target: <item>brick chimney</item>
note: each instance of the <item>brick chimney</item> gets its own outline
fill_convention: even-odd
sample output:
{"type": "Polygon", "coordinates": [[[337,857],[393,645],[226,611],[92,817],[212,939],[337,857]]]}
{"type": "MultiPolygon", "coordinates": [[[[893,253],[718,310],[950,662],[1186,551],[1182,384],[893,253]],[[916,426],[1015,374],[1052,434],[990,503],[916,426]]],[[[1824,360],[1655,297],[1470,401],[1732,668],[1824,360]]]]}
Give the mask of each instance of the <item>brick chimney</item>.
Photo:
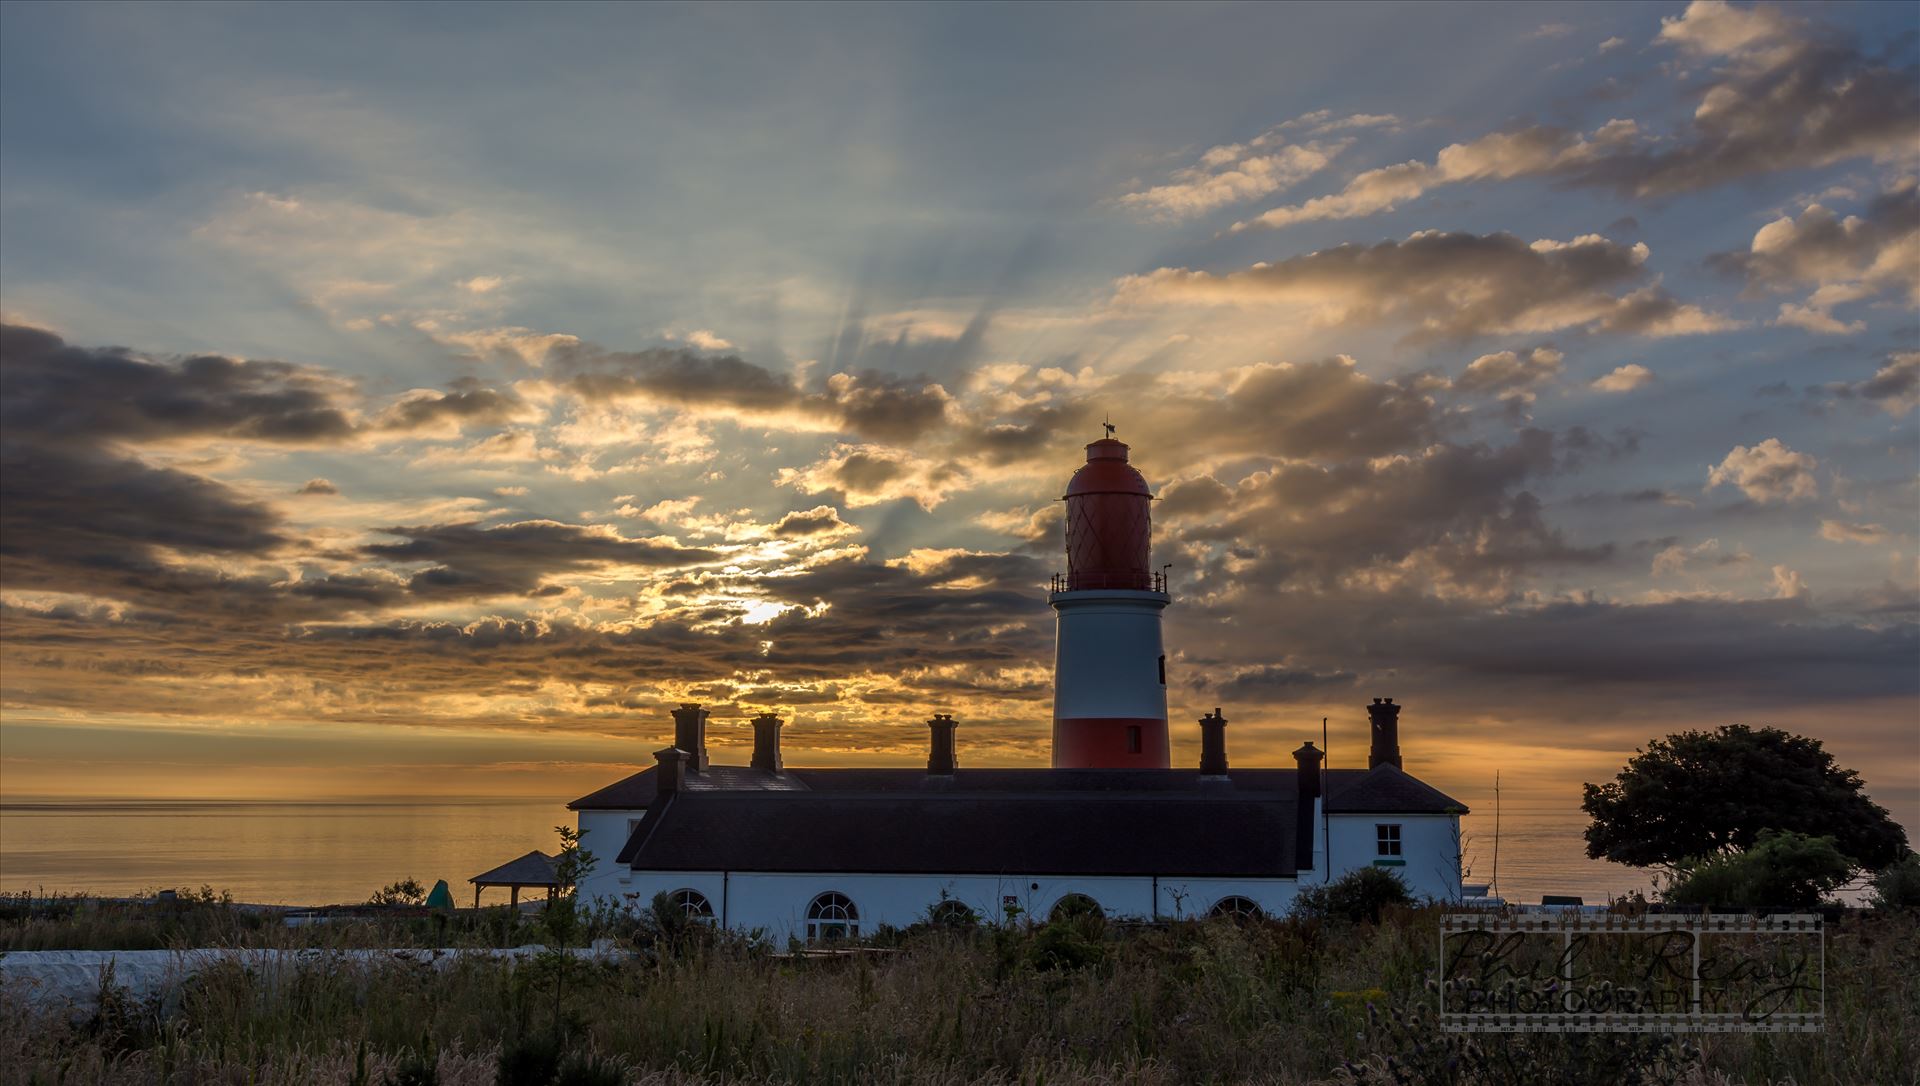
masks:
{"type": "Polygon", "coordinates": [[[708,758],[705,739],[705,730],[709,712],[696,703],[684,703],[671,712],[676,724],[674,747],[688,755],[688,772],[703,773],[708,767],[708,758]]]}
{"type": "Polygon", "coordinates": [[[1297,762],[1296,809],[1296,869],[1308,870],[1313,869],[1315,829],[1315,801],[1321,797],[1321,765],[1324,754],[1309,741],[1293,753],[1297,762]]]}
{"type": "Polygon", "coordinates": [[[1388,762],[1397,768],[1403,767],[1398,742],[1397,718],[1402,706],[1395,705],[1391,698],[1374,698],[1372,704],[1367,707],[1370,719],[1371,741],[1368,765],[1370,770],[1388,762]]]}
{"type": "Polygon", "coordinates": [[[1210,714],[1199,719],[1201,734],[1201,752],[1199,771],[1201,778],[1226,778],[1228,773],[1225,732],[1226,720],[1218,707],[1210,714]]]}
{"type": "Polygon", "coordinates": [[[957,762],[955,736],[957,722],[950,714],[937,713],[928,722],[930,730],[930,749],[927,772],[931,776],[952,777],[957,769],[957,762]]]}
{"type": "Polygon", "coordinates": [[[770,712],[763,712],[751,719],[754,736],[754,747],[750,764],[752,768],[774,774],[783,774],[783,764],[780,745],[780,731],[785,723],[781,718],[770,712]]]}

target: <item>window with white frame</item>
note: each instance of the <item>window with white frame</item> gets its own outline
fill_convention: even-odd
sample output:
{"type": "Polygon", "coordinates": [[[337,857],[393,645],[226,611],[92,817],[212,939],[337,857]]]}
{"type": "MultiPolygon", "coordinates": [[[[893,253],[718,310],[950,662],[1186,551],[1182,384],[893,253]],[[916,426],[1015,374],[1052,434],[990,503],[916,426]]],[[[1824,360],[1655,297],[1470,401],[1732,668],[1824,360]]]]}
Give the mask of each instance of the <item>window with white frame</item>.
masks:
{"type": "Polygon", "coordinates": [[[699,891],[689,888],[683,888],[671,892],[668,896],[669,903],[680,910],[690,919],[710,923],[714,918],[714,911],[708,898],[699,891]]]}
{"type": "Polygon", "coordinates": [[[810,904],[807,915],[807,941],[812,942],[826,942],[859,937],[859,917],[857,908],[849,897],[835,890],[819,894],[810,904]]]}
{"type": "Polygon", "coordinates": [[[1251,899],[1240,895],[1230,895],[1221,899],[1212,906],[1207,915],[1211,918],[1230,918],[1238,920],[1260,919],[1264,914],[1259,905],[1251,899]]]}
{"type": "Polygon", "coordinates": [[[1401,857],[1402,851],[1401,824],[1376,824],[1377,855],[1381,857],[1401,857]]]}

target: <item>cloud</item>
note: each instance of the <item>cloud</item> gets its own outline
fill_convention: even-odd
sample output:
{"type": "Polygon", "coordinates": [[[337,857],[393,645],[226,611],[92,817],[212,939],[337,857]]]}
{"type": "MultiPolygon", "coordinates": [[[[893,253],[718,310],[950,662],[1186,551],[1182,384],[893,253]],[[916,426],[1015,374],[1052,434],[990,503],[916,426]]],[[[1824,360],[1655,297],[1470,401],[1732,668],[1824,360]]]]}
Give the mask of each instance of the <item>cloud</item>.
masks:
{"type": "Polygon", "coordinates": [[[1861,399],[1877,404],[1889,414],[1898,417],[1913,411],[1920,403],[1920,351],[1893,352],[1872,377],[1856,382],[1837,382],[1819,386],[1825,391],[1843,399],[1861,399]]]}
{"type": "Polygon", "coordinates": [[[1512,395],[1530,403],[1534,397],[1533,387],[1550,381],[1560,374],[1564,355],[1551,347],[1537,347],[1523,353],[1509,350],[1487,354],[1474,359],[1453,383],[1454,389],[1464,392],[1512,395]]]}
{"type": "Polygon", "coordinates": [[[717,335],[710,330],[698,329],[687,334],[686,341],[697,350],[716,351],[729,349],[734,346],[731,342],[717,335]]]}
{"type": "Polygon", "coordinates": [[[1752,176],[1861,158],[1898,162],[1911,157],[1912,133],[1920,122],[1920,82],[1913,67],[1897,68],[1771,7],[1739,8],[1712,0],[1695,0],[1682,15],[1665,20],[1658,40],[1694,58],[1723,64],[1706,84],[1688,121],[1672,133],[1651,132],[1631,119],[1613,119],[1589,133],[1539,125],[1490,134],[1443,148],[1432,162],[1413,161],[1362,172],[1338,193],[1270,210],[1234,228],[1279,227],[1306,221],[1353,218],[1387,211],[1443,185],[1538,176],[1566,186],[1608,188],[1632,197],[1653,198],[1711,187],[1752,176]]]}
{"type": "Polygon", "coordinates": [[[808,510],[791,512],[780,518],[773,526],[773,535],[783,537],[834,535],[851,533],[858,530],[842,520],[834,507],[822,505],[808,510]]]}
{"type": "Polygon", "coordinates": [[[1819,532],[1820,538],[1835,542],[1848,542],[1872,545],[1883,543],[1891,538],[1890,533],[1880,524],[1845,522],[1823,518],[1819,532]]]}
{"type": "Polygon", "coordinates": [[[1335,156],[1346,146],[1345,142],[1286,144],[1276,128],[1245,144],[1219,145],[1207,151],[1195,165],[1176,170],[1168,182],[1123,195],[1115,200],[1119,206],[1167,220],[1195,217],[1225,206],[1263,197],[1287,188],[1326,168],[1335,156]]]}
{"type": "Polygon", "coordinates": [[[466,378],[453,382],[452,391],[443,393],[427,390],[414,390],[405,394],[383,412],[373,424],[377,429],[412,432],[432,431],[455,436],[466,426],[497,426],[517,421],[530,421],[540,414],[514,394],[486,387],[475,379],[466,378]]]}
{"type": "Polygon", "coordinates": [[[502,276],[477,276],[460,282],[463,289],[475,294],[486,294],[492,292],[504,284],[505,280],[502,276]]]}
{"type": "Polygon", "coordinates": [[[1656,378],[1651,371],[1639,364],[1627,364],[1616,368],[1605,375],[1593,381],[1590,387],[1603,392],[1616,393],[1630,392],[1653,382],[1656,378]]]}
{"type": "Polygon", "coordinates": [[[57,335],[35,327],[0,324],[0,424],[13,439],[63,444],[109,441],[154,442],[194,438],[229,438],[280,444],[331,444],[346,440],[354,432],[348,384],[322,371],[275,361],[245,361],[210,355],[156,360],[121,348],[92,349],[69,346],[57,335]]]}
{"type": "Polygon", "coordinates": [[[409,575],[407,589],[415,595],[438,597],[481,597],[525,593],[536,589],[546,576],[563,573],[687,567],[716,561],[721,555],[711,550],[684,547],[667,539],[628,539],[609,526],[584,526],[536,519],[484,528],[472,523],[382,528],[381,533],[402,538],[404,542],[371,544],[361,548],[366,555],[399,564],[428,563],[427,567],[409,575]]]}
{"type": "Polygon", "coordinates": [[[776,479],[777,485],[792,486],[808,494],[837,493],[844,496],[846,504],[856,508],[909,498],[930,511],[968,483],[964,470],[951,463],[941,463],[883,446],[842,444],[817,461],[800,469],[781,468],[776,479]]]}
{"type": "Polygon", "coordinates": [[[1627,44],[1626,39],[1616,36],[1610,36],[1600,42],[1595,51],[1603,55],[1627,44]]]}
{"type": "Polygon", "coordinates": [[[340,494],[339,488],[327,479],[317,477],[309,480],[294,493],[301,495],[322,496],[335,496],[340,494]]]}
{"type": "Polygon", "coordinates": [[[1835,306],[1892,295],[1908,306],[1920,305],[1920,185],[1909,177],[1875,200],[1864,215],[1841,217],[1821,204],[1809,204],[1797,218],[1783,217],[1766,224],[1755,235],[1747,252],[1722,253],[1708,259],[1711,265],[1745,276],[1750,294],[1777,293],[1808,286],[1814,288],[1804,303],[1782,303],[1776,323],[1822,334],[1856,334],[1864,330],[1864,322],[1839,320],[1832,312],[1835,306]]]}
{"type": "Polygon", "coordinates": [[[1735,485],[1752,500],[1759,503],[1808,500],[1817,496],[1817,485],[1813,472],[1819,463],[1813,456],[1790,449],[1777,438],[1768,438],[1753,447],[1735,446],[1720,464],[1709,469],[1707,490],[1723,485],[1735,485]]]}
{"type": "Polygon", "coordinates": [[[944,425],[952,398],[944,387],[926,379],[865,371],[832,373],[817,388],[803,389],[793,379],[748,362],[735,355],[706,355],[683,349],[662,348],[636,352],[609,352],[585,344],[556,349],[553,356],[562,388],[592,403],[637,398],[664,404],[695,407],[753,422],[846,433],[881,441],[910,441],[944,425]]]}
{"type": "Polygon", "coordinates": [[[1422,231],[1400,241],[1344,245],[1222,275],[1169,267],[1119,280],[1114,301],[1123,308],[1176,304],[1292,307],[1319,324],[1334,326],[1370,325],[1393,317],[1414,324],[1414,340],[1465,339],[1481,335],[1541,333],[1567,329],[1652,336],[1695,334],[1735,327],[1734,322],[1673,299],[1656,283],[1622,293],[1618,292],[1647,278],[1645,244],[1623,245],[1597,235],[1529,243],[1507,233],[1484,235],[1422,231]]]}

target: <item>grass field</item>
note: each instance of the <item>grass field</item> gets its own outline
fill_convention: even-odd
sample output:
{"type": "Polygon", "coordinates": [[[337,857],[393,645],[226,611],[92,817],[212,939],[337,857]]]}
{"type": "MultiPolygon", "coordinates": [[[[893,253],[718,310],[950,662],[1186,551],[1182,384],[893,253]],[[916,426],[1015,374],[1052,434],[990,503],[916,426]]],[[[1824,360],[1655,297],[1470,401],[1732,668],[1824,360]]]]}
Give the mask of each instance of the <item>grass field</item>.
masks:
{"type": "Polygon", "coordinates": [[[156,1005],[112,997],[82,1016],[30,1004],[17,989],[0,992],[0,1079],[7,1083],[488,1083],[544,1080],[501,1065],[530,1066],[559,1021],[560,1049],[598,1059],[573,1068],[572,1082],[1184,1083],[1188,1082],[1627,1083],[1920,1083],[1920,917],[1853,913],[1830,926],[1827,938],[1827,1030],[1820,1035],[1710,1035],[1669,1042],[1616,1035],[1445,1038],[1430,1024],[1438,913],[1422,909],[1391,910],[1375,925],[1284,921],[1136,926],[1087,920],[1044,926],[886,932],[864,952],[823,960],[780,956],[780,948],[635,922],[587,925],[576,937],[611,936],[635,953],[614,965],[461,961],[441,971],[394,961],[351,963],[325,955],[327,947],[510,945],[538,940],[537,928],[502,911],[291,930],[211,900],[157,909],[72,902],[51,910],[13,901],[0,911],[0,950],[190,946],[311,947],[323,951],[302,967],[211,969],[156,1005]]]}

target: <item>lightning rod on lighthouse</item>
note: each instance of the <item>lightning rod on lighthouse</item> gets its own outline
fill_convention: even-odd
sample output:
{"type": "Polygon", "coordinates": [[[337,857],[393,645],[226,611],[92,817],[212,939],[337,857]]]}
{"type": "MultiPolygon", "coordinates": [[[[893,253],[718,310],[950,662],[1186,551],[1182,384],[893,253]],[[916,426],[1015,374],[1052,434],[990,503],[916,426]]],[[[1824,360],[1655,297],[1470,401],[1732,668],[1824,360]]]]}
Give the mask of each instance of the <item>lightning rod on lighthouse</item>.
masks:
{"type": "Polygon", "coordinates": [[[1164,573],[1156,573],[1149,564],[1152,495],[1142,475],[1128,463],[1128,446],[1115,438],[1113,424],[1106,423],[1108,436],[1086,446],[1088,460],[1073,476],[1065,493],[1067,572],[1055,578],[1048,600],[1057,615],[1053,764],[1055,768],[1170,768],[1165,658],[1160,614],[1170,602],[1164,573]]]}

